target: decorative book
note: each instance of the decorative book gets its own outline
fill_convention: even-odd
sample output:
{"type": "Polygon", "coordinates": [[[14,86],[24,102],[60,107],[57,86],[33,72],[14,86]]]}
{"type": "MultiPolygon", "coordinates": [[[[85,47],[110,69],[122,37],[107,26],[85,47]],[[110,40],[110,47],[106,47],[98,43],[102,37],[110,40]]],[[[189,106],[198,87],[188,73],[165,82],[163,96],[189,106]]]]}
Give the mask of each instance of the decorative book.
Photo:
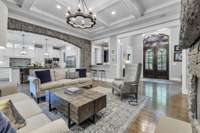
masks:
{"type": "Polygon", "coordinates": [[[81,92],[82,91],[78,88],[74,87],[70,88],[65,89],[64,93],[68,94],[72,94],[70,95],[75,94],[80,94],[81,92]]]}

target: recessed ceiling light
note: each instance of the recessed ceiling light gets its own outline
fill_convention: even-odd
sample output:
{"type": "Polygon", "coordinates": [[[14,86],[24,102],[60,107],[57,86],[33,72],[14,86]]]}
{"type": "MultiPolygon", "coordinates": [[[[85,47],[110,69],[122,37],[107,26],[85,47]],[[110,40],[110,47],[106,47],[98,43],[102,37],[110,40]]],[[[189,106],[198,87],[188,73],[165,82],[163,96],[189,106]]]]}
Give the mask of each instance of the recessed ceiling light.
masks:
{"type": "Polygon", "coordinates": [[[56,5],[57,9],[61,9],[61,5],[56,5]]]}
{"type": "Polygon", "coordinates": [[[112,11],[111,14],[114,15],[116,14],[116,11],[112,11]]]}

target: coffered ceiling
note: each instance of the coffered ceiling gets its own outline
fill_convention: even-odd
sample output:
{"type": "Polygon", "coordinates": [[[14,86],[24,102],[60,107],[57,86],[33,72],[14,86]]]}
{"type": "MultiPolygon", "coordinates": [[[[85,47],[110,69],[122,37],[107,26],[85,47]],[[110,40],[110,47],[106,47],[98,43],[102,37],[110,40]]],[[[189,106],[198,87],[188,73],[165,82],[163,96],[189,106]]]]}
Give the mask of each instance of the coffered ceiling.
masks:
{"type": "Polygon", "coordinates": [[[162,23],[165,21],[172,21],[179,18],[180,8],[180,0],[86,0],[88,7],[92,9],[92,11],[96,14],[97,18],[97,23],[94,28],[85,30],[75,29],[71,27],[65,23],[65,15],[67,7],[76,8],[77,6],[78,0],[3,0],[9,8],[9,16],[22,19],[29,21],[31,20],[36,23],[36,22],[45,26],[49,26],[52,28],[57,29],[64,32],[86,38],[92,40],[105,36],[123,33],[123,32],[128,31],[135,27],[143,25],[146,26],[151,26],[151,24],[162,23]]]}

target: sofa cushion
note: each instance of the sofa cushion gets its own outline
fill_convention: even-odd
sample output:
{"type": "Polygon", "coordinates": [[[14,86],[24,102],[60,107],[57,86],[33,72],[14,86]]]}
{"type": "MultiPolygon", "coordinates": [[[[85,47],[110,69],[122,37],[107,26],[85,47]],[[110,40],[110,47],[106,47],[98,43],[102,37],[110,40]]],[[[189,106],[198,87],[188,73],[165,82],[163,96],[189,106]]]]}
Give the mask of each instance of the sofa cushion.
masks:
{"type": "Polygon", "coordinates": [[[77,79],[64,79],[59,81],[61,82],[65,85],[63,86],[71,86],[79,83],[77,79]]]}
{"type": "Polygon", "coordinates": [[[60,81],[56,81],[45,83],[40,85],[40,90],[43,91],[50,89],[64,86],[63,82],[61,81],[63,80],[58,80],[60,81]]]}
{"type": "Polygon", "coordinates": [[[25,121],[23,117],[18,113],[18,109],[17,111],[14,105],[13,107],[13,104],[11,100],[9,99],[4,99],[0,100],[0,112],[3,112],[5,115],[10,121],[12,125],[12,127],[15,127],[13,128],[18,129],[25,126],[25,121]]]}
{"type": "Polygon", "coordinates": [[[15,107],[25,120],[26,119],[27,119],[42,112],[42,111],[39,107],[35,102],[33,99],[28,99],[14,103],[14,105],[15,107]]]}
{"type": "Polygon", "coordinates": [[[35,71],[35,73],[38,79],[39,78],[41,82],[41,83],[45,83],[53,81],[51,79],[51,77],[50,70],[46,70],[42,71],[35,71]]]}
{"type": "Polygon", "coordinates": [[[5,99],[9,99],[13,102],[12,103],[20,102],[18,101],[23,101],[31,98],[23,93],[17,93],[15,94],[14,94],[6,96],[0,98],[0,100],[5,99]]]}
{"type": "Polygon", "coordinates": [[[179,120],[168,117],[162,117],[159,121],[156,127],[155,133],[192,133],[192,125],[189,123],[179,120]]]}
{"type": "Polygon", "coordinates": [[[66,79],[75,79],[79,78],[79,73],[77,72],[66,72],[66,79]]]}
{"type": "Polygon", "coordinates": [[[50,120],[45,114],[41,113],[39,114],[34,116],[29,118],[30,119],[26,119],[26,126],[18,130],[17,133],[29,133],[37,129],[42,127],[47,124],[51,122],[50,120]]]}
{"type": "Polygon", "coordinates": [[[75,80],[78,80],[79,83],[84,83],[85,82],[92,81],[92,79],[90,78],[80,78],[75,80]]]}
{"type": "Polygon", "coordinates": [[[18,92],[17,89],[17,84],[13,83],[5,83],[7,84],[2,84],[0,85],[0,89],[1,93],[0,96],[5,96],[13,94],[18,92]]]}
{"type": "Polygon", "coordinates": [[[54,69],[54,75],[55,81],[61,80],[66,78],[66,71],[68,70],[62,69],[54,69]]]}
{"type": "Polygon", "coordinates": [[[34,130],[33,132],[30,133],[68,133],[69,131],[69,130],[66,125],[65,121],[63,119],[59,119],[57,120],[56,120],[48,124],[46,124],[46,125],[42,127],[37,129],[38,130],[34,130]]]}

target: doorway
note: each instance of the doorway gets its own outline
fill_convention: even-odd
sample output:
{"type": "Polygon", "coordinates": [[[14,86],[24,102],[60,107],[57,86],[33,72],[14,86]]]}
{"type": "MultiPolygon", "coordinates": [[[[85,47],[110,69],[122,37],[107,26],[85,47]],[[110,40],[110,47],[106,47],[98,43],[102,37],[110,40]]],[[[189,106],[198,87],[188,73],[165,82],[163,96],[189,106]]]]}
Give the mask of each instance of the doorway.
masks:
{"type": "Polygon", "coordinates": [[[146,78],[166,79],[169,79],[169,36],[164,34],[156,34],[154,35],[149,35],[145,37],[143,43],[144,43],[143,52],[143,64],[144,62],[143,71],[143,76],[146,78]]]}

